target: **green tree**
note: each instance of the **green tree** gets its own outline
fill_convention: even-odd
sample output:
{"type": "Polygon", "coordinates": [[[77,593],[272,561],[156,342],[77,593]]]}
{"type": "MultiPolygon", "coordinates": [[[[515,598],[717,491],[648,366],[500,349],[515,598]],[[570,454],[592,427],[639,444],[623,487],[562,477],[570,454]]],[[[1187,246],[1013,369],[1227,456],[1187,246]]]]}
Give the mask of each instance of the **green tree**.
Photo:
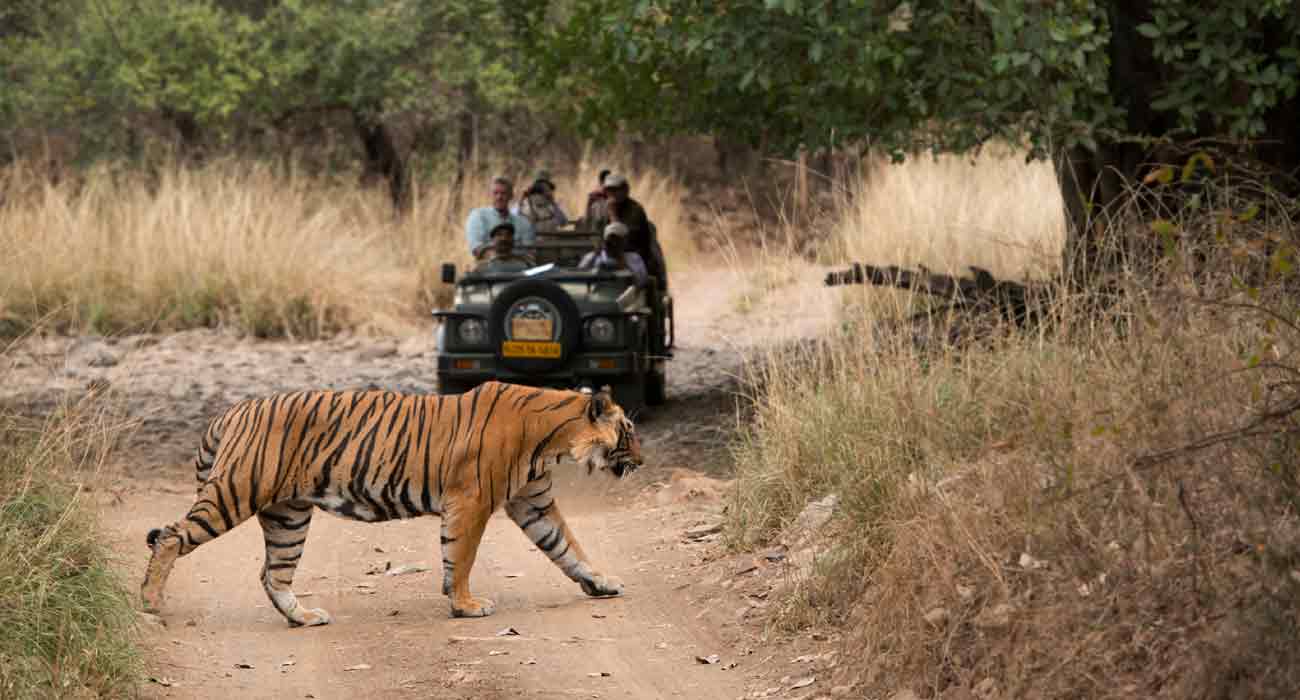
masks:
{"type": "Polygon", "coordinates": [[[1256,141],[1252,154],[1284,170],[1300,166],[1300,130],[1296,130],[1300,11],[1284,0],[1212,2],[1139,1],[1123,2],[1000,0],[907,2],[859,0],[640,0],[573,0],[558,30],[540,43],[539,73],[581,95],[579,120],[591,130],[621,124],[640,129],[702,132],[742,138],[783,150],[848,143],[869,144],[900,157],[923,150],[964,151],[996,138],[1028,143],[1034,156],[1055,158],[1073,227],[1066,253],[1067,270],[1075,273],[1105,265],[1091,220],[1136,177],[1152,146],[1206,137],[1256,141]]]}
{"type": "Polygon", "coordinates": [[[422,129],[459,129],[462,157],[468,157],[481,117],[515,111],[524,99],[510,4],[494,0],[451,0],[432,4],[423,0],[188,0],[142,3],[131,0],[19,0],[0,15],[0,129],[67,127],[110,151],[139,122],[159,116],[174,128],[182,155],[224,145],[249,134],[282,131],[303,120],[320,120],[327,114],[345,114],[360,142],[367,177],[386,178],[395,204],[405,202],[409,184],[406,147],[399,144],[391,124],[395,116],[422,129]]]}

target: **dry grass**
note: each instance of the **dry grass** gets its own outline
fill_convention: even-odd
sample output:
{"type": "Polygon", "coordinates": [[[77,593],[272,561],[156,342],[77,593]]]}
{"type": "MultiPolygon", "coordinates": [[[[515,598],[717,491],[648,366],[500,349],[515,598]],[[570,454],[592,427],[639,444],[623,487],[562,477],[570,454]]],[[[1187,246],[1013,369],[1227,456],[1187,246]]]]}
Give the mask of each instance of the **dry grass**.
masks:
{"type": "MultiPolygon", "coordinates": [[[[731,509],[733,539],[741,546],[771,540],[810,500],[835,492],[840,498],[837,516],[821,537],[820,563],[787,595],[773,622],[786,629],[833,621],[853,629],[839,680],[858,683],[863,696],[886,696],[906,686],[925,697],[1147,697],[1294,697],[1300,689],[1293,648],[1300,631],[1300,484],[1295,417],[1270,422],[1260,434],[1182,453],[1177,448],[1235,430],[1297,395],[1293,382],[1300,331],[1278,321],[1300,318],[1285,279],[1245,294],[1222,275],[1205,274],[1192,298],[1160,283],[1160,275],[1134,280],[1126,300],[1100,317],[1088,300],[1060,294],[1051,322],[1033,331],[999,328],[979,343],[959,347],[933,342],[921,349],[903,335],[872,334],[880,315],[876,304],[848,304],[838,332],[814,345],[751,357],[753,419],[734,444],[739,483],[731,509]]],[[[921,178],[951,201],[968,201],[961,187],[981,188],[987,179],[950,169],[946,185],[921,178]]],[[[1200,251],[1210,269],[1240,269],[1241,258],[1229,249],[1200,251]]],[[[1003,274],[1027,262],[1009,255],[977,262],[1003,274]]],[[[1276,221],[1258,222],[1276,240],[1296,241],[1295,231],[1276,221]]],[[[1032,198],[986,193],[985,202],[998,207],[1032,198]]],[[[1007,220],[1038,221],[1038,215],[1005,212],[1007,220]]],[[[969,209],[972,221],[993,220],[969,209]]],[[[948,270],[969,261],[950,257],[948,270]]]]}
{"type": "MultiPolygon", "coordinates": [[[[448,184],[417,185],[411,214],[396,219],[383,193],[357,187],[352,179],[340,181],[247,160],[220,160],[198,168],[168,167],[154,173],[100,167],[59,185],[46,185],[19,165],[0,174],[0,244],[8,252],[0,277],[0,329],[12,336],[48,316],[64,332],[112,332],[124,329],[171,330],[199,326],[221,326],[259,336],[317,337],[345,330],[388,332],[423,325],[430,307],[449,301],[451,291],[437,280],[441,261],[466,262],[463,227],[468,207],[486,205],[489,189],[486,175],[466,182],[463,203],[448,184]]],[[[669,253],[685,259],[680,183],[655,172],[639,176],[635,192],[656,219],[669,253]]],[[[587,189],[560,179],[561,192],[578,193],[587,189]]],[[[576,213],[586,198],[576,194],[564,201],[576,213]]],[[[578,174],[594,183],[594,169],[584,165],[578,174]]]]}
{"type": "Polygon", "coordinates": [[[103,397],[94,394],[71,398],[41,421],[16,417],[0,406],[0,561],[7,562],[0,570],[0,684],[0,697],[18,698],[130,697],[139,681],[140,663],[134,644],[135,616],[130,593],[115,569],[111,554],[98,532],[93,508],[79,485],[95,480],[120,435],[130,427],[103,397]]]}
{"type": "Polygon", "coordinates": [[[1061,198],[1050,162],[1025,163],[1023,155],[992,145],[977,156],[921,156],[897,166],[881,160],[869,168],[864,182],[850,184],[854,196],[843,204],[831,251],[837,259],[906,266],[925,265],[939,273],[964,274],[970,265],[984,267],[1000,278],[1044,277],[1056,271],[1064,235],[1061,198]]]}

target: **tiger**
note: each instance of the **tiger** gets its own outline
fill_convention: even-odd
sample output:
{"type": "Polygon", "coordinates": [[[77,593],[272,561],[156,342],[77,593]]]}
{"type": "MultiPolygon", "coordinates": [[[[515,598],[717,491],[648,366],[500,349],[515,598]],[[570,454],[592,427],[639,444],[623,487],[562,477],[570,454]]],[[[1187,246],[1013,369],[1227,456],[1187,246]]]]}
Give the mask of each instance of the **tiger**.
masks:
{"type": "Polygon", "coordinates": [[[366,523],[428,515],[441,516],[442,594],[449,597],[452,617],[482,617],[495,613],[494,602],[470,594],[469,578],[489,517],[501,507],[537,547],[590,597],[622,596],[624,583],[595,569],[563,518],[552,493],[552,467],[568,456],[591,472],[604,469],[621,478],[644,464],[635,425],[612,399],[608,386],[597,392],[543,389],[489,381],[463,394],[447,396],[408,394],[385,391],[305,391],[244,400],[209,422],[194,462],[198,485],[195,502],[181,521],[148,531],[146,542],[152,552],[140,591],[144,611],[160,613],[165,583],[176,560],[256,515],[265,536],[265,558],[260,578],[267,597],[292,627],[322,625],[333,621],[327,610],[303,608],[292,590],[293,576],[303,552],[314,509],[366,523]]]}

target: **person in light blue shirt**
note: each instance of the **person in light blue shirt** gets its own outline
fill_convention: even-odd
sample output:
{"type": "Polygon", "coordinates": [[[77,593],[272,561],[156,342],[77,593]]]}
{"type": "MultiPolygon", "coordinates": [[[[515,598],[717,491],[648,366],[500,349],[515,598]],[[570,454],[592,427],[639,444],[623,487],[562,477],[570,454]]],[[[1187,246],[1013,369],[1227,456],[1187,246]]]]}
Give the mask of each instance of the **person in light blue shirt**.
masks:
{"type": "Polygon", "coordinates": [[[476,259],[480,259],[484,253],[492,248],[491,231],[501,223],[508,222],[513,225],[515,244],[521,246],[531,246],[535,241],[535,232],[531,223],[525,217],[510,212],[509,207],[513,194],[513,182],[504,176],[497,176],[492,179],[492,205],[475,209],[470,212],[466,224],[466,238],[471,253],[476,259]]]}

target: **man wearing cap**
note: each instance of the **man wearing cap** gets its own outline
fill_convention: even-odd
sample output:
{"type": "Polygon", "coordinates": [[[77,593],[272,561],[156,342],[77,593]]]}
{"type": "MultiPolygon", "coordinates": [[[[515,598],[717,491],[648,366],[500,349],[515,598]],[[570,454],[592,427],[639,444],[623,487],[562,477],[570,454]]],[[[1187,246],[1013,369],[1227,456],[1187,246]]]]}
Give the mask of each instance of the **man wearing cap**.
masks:
{"type": "Polygon", "coordinates": [[[661,288],[666,289],[668,285],[666,266],[655,230],[641,204],[629,196],[629,187],[627,179],[619,173],[610,173],[604,178],[603,186],[606,196],[603,206],[596,206],[591,214],[591,226],[597,230],[605,229],[610,223],[619,222],[627,227],[626,249],[642,258],[647,268],[647,274],[655,276],[658,280],[661,288]]]}
{"type": "Polygon", "coordinates": [[[648,273],[644,260],[637,253],[625,250],[629,231],[627,226],[620,222],[613,222],[606,226],[603,233],[603,243],[600,250],[587,253],[579,263],[579,269],[626,269],[633,272],[639,284],[646,282],[648,273]]]}
{"type": "Polygon", "coordinates": [[[471,254],[477,259],[481,258],[491,245],[490,234],[497,225],[508,221],[513,226],[514,242],[523,246],[531,246],[535,241],[535,234],[532,224],[525,218],[508,210],[513,194],[513,183],[505,176],[497,176],[492,179],[492,206],[475,208],[470,212],[466,224],[466,236],[471,254]]]}
{"type": "Polygon", "coordinates": [[[517,253],[514,249],[514,243],[515,233],[513,224],[507,221],[500,223],[494,227],[490,233],[490,243],[484,251],[482,257],[482,261],[475,270],[479,272],[517,272],[522,271],[534,265],[533,260],[527,256],[517,253]]]}
{"type": "Polygon", "coordinates": [[[568,222],[568,218],[554,197],[555,187],[548,170],[540,170],[532,184],[512,209],[513,213],[529,219],[537,233],[552,233],[568,222]]]}

